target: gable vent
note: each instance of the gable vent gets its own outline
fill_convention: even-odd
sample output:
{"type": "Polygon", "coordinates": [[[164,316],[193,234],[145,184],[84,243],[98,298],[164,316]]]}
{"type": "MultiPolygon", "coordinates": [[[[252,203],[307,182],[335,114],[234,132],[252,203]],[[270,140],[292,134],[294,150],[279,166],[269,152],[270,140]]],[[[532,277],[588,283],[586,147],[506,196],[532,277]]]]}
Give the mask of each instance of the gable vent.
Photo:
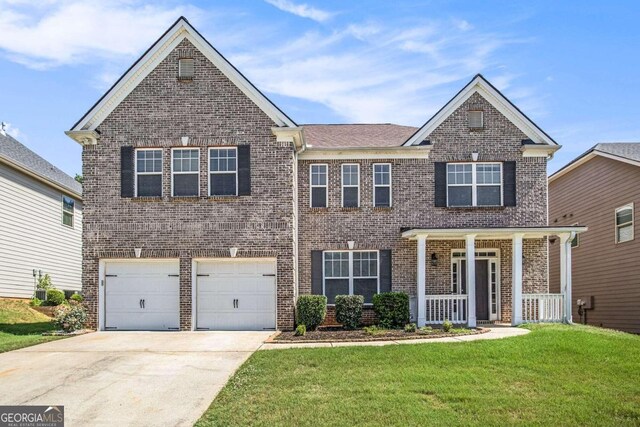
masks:
{"type": "Polygon", "coordinates": [[[195,68],[194,59],[190,58],[180,58],[179,61],[178,80],[192,80],[194,76],[195,72],[195,68]]]}
{"type": "Polygon", "coordinates": [[[469,111],[469,117],[468,115],[469,123],[469,128],[474,129],[481,129],[484,127],[483,120],[483,111],[469,111]]]}

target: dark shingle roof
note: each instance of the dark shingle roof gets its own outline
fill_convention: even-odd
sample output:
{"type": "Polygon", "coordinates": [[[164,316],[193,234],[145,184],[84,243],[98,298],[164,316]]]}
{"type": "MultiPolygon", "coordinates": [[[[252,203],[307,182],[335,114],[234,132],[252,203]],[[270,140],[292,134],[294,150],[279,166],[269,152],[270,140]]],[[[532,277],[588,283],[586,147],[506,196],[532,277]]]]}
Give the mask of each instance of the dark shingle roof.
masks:
{"type": "Polygon", "coordinates": [[[78,195],[82,195],[82,186],[73,178],[38,155],[9,135],[4,135],[0,132],[0,158],[3,158],[41,177],[46,180],[66,189],[78,195]]]}
{"type": "Polygon", "coordinates": [[[592,150],[601,152],[636,161],[640,161],[640,143],[597,143],[592,150]]]}
{"type": "Polygon", "coordinates": [[[305,142],[314,148],[333,148],[356,147],[397,147],[402,145],[411,136],[416,132],[417,128],[415,127],[392,124],[311,124],[303,125],[305,142]]]}

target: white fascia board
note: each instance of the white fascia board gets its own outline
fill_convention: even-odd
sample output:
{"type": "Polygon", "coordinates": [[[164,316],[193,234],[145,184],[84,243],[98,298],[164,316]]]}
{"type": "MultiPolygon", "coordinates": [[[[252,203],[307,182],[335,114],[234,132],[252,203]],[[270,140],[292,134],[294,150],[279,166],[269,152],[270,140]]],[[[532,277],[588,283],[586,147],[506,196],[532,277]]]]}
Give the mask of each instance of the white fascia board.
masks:
{"type": "Polygon", "coordinates": [[[82,195],[74,191],[51,180],[44,176],[34,172],[32,170],[28,169],[6,157],[0,155],[0,163],[4,164],[34,179],[57,190],[74,198],[82,202],[82,195]]]}
{"type": "Polygon", "coordinates": [[[276,137],[277,142],[287,142],[292,143],[298,152],[305,149],[304,133],[302,127],[271,127],[272,132],[276,137]]]}
{"type": "Polygon", "coordinates": [[[348,160],[371,159],[427,159],[431,150],[431,146],[393,147],[357,147],[335,148],[315,148],[308,146],[306,150],[298,155],[298,160],[348,160]]]}
{"type": "Polygon", "coordinates": [[[130,94],[138,84],[160,64],[178,45],[185,37],[201,52],[252,101],[279,126],[296,127],[295,123],[291,120],[262,94],[238,71],[220,54],[184,19],[180,19],[123,77],[115,86],[111,88],[100,102],[96,104],[71,131],[95,130],[104,119],[130,94]]]}
{"type": "Polygon", "coordinates": [[[514,234],[522,234],[524,238],[539,238],[569,233],[582,233],[589,229],[583,226],[566,226],[564,227],[525,227],[503,228],[448,229],[412,229],[402,233],[402,238],[414,239],[420,236],[424,236],[429,239],[436,240],[457,240],[464,239],[466,235],[475,235],[477,239],[508,239],[512,238],[514,234]]]}
{"type": "Polygon", "coordinates": [[[640,167],[640,161],[630,159],[603,152],[597,150],[593,150],[587,154],[572,163],[557,171],[548,178],[548,182],[550,183],[555,180],[575,169],[597,156],[599,156],[629,164],[640,167]]]}
{"type": "Polygon", "coordinates": [[[523,157],[542,157],[551,159],[556,151],[557,151],[563,146],[559,145],[533,144],[526,144],[521,146],[521,152],[523,153],[523,157]]]}
{"type": "Polygon", "coordinates": [[[536,125],[516,108],[501,94],[480,76],[476,76],[473,80],[448,103],[408,140],[403,144],[406,146],[419,144],[425,139],[454,112],[458,108],[476,92],[480,94],[484,98],[533,141],[537,144],[557,145],[557,143],[550,138],[536,125]]]}

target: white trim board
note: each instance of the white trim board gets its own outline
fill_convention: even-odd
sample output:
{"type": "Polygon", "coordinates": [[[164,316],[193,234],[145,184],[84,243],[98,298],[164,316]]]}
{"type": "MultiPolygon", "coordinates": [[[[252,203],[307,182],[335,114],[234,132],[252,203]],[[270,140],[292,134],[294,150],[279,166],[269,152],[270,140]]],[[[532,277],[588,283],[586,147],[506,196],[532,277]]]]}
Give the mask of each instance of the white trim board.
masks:
{"type": "Polygon", "coordinates": [[[485,99],[533,141],[537,144],[554,145],[559,145],[516,107],[503,95],[485,79],[482,75],[478,74],[440,110],[432,117],[412,136],[403,144],[404,146],[417,145],[427,138],[430,134],[467,100],[475,93],[479,93],[485,99]]]}
{"type": "Polygon", "coordinates": [[[189,41],[202,53],[251,100],[280,127],[296,127],[295,123],[278,108],[250,82],[196,31],[184,17],[180,17],[170,28],[118,81],[83,117],[70,131],[72,138],[73,132],[85,132],[89,130],[95,130],[102,122],[133,90],[141,81],[185,39],[189,41]]]}

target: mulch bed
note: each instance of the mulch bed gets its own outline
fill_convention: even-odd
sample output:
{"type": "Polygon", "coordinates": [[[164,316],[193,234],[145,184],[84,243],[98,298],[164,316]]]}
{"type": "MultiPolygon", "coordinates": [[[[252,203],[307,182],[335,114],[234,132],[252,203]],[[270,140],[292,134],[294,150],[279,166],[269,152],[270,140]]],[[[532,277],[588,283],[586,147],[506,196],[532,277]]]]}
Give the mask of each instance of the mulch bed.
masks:
{"type": "Polygon", "coordinates": [[[66,332],[61,330],[51,331],[45,332],[41,334],[44,336],[75,336],[82,335],[93,332],[95,331],[88,329],[81,329],[83,330],[79,330],[71,332],[66,332]]]}
{"type": "Polygon", "coordinates": [[[359,342],[382,341],[388,341],[453,337],[464,335],[471,335],[480,334],[490,331],[485,328],[468,329],[445,332],[441,329],[434,328],[430,331],[405,332],[404,330],[387,330],[379,331],[374,335],[367,334],[364,329],[349,330],[345,330],[339,327],[322,327],[315,331],[307,331],[306,335],[302,336],[296,336],[294,331],[284,331],[271,337],[267,342],[274,343],[309,342],[359,342]]]}

